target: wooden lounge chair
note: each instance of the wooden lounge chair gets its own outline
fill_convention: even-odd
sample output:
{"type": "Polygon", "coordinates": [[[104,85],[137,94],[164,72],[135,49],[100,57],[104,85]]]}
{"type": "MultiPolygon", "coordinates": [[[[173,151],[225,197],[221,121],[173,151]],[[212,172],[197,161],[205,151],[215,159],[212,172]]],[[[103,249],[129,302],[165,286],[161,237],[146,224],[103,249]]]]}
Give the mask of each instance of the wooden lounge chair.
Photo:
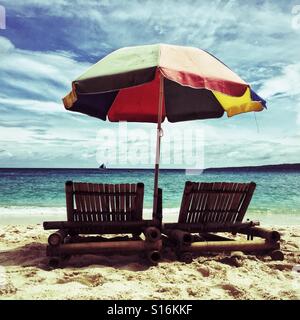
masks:
{"type": "Polygon", "coordinates": [[[238,251],[268,251],[272,253],[273,258],[280,259],[284,257],[279,250],[279,243],[280,237],[279,233],[275,231],[271,231],[258,227],[259,222],[253,221],[242,222],[253,195],[256,185],[254,182],[248,183],[228,183],[224,182],[208,183],[201,183],[188,181],[185,185],[178,221],[177,223],[165,223],[163,226],[163,231],[175,245],[178,256],[190,263],[191,259],[191,252],[238,251]],[[247,240],[233,240],[213,233],[230,232],[234,234],[240,233],[247,235],[247,240]],[[193,241],[192,233],[199,233],[198,241],[193,241]],[[264,238],[259,240],[253,240],[253,236],[264,238]]]}
{"type": "MultiPolygon", "coordinates": [[[[55,233],[51,234],[48,239],[47,255],[51,257],[50,264],[54,266],[58,264],[62,259],[71,255],[89,253],[102,253],[139,252],[144,251],[152,263],[156,263],[160,258],[160,251],[161,245],[160,234],[160,226],[161,222],[159,218],[155,217],[151,220],[143,220],[143,207],[144,187],[144,183],[130,184],[108,184],[82,183],[67,181],[65,185],[66,197],[67,221],[55,221],[43,222],[44,230],[55,229],[59,229],[55,233]],[[102,237],[91,237],[91,235],[114,234],[121,234],[133,234],[132,238],[126,238],[126,241],[115,241],[120,238],[107,240],[102,237]],[[145,241],[138,237],[142,232],[145,236],[145,241]]],[[[161,189],[159,199],[161,200],[161,189]]],[[[157,208],[161,208],[160,204],[157,208]]]]}

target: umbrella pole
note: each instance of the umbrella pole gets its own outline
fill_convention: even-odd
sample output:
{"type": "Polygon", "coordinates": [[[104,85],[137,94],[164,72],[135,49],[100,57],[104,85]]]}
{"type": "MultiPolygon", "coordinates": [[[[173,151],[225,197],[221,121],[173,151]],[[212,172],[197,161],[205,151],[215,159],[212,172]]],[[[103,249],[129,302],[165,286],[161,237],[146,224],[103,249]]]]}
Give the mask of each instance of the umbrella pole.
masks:
{"type": "Polygon", "coordinates": [[[162,119],[163,89],[163,77],[164,76],[160,75],[159,95],[158,114],[157,131],[156,150],[155,169],[154,186],[154,190],[153,211],[153,218],[154,220],[157,216],[158,196],[158,182],[159,172],[160,152],[160,147],[162,134],[162,130],[161,125],[162,119]]]}

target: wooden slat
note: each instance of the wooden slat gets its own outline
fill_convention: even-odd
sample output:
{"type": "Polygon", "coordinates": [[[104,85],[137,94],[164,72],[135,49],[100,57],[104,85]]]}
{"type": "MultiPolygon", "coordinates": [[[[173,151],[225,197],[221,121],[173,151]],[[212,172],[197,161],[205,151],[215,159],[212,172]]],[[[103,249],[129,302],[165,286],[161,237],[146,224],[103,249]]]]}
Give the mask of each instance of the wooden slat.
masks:
{"type": "Polygon", "coordinates": [[[232,219],[235,214],[235,212],[232,212],[233,208],[234,205],[237,200],[238,196],[240,195],[236,193],[236,192],[238,188],[239,187],[237,183],[233,183],[232,186],[232,192],[229,204],[229,207],[227,207],[227,211],[226,222],[232,222],[232,219]]]}
{"type": "Polygon", "coordinates": [[[243,184],[242,188],[243,194],[239,202],[237,209],[238,213],[240,212],[243,202],[244,202],[248,192],[249,188],[252,185],[250,184],[244,183],[246,184],[243,184]]]}
{"type": "MultiPolygon", "coordinates": [[[[86,213],[86,204],[84,195],[81,194],[80,197],[81,202],[82,210],[79,214],[78,216],[79,220],[79,221],[83,222],[85,221],[84,216],[85,211],[86,213]]],[[[79,186],[80,191],[85,191],[84,183],[80,183],[79,186]]]]}
{"type": "Polygon", "coordinates": [[[193,187],[192,190],[193,194],[191,198],[191,204],[189,209],[188,220],[189,223],[194,223],[196,216],[196,211],[199,195],[198,189],[200,184],[198,183],[193,183],[193,187]]]}
{"type": "Polygon", "coordinates": [[[116,191],[115,200],[115,221],[121,221],[120,206],[120,196],[119,194],[120,190],[120,186],[121,185],[117,184],[115,186],[115,193],[116,191]]]}
{"type": "Polygon", "coordinates": [[[230,222],[234,223],[236,219],[236,217],[238,213],[238,208],[241,200],[243,196],[243,193],[240,193],[240,191],[243,191],[243,184],[241,184],[235,183],[235,184],[234,188],[235,192],[231,203],[230,212],[228,215],[228,217],[227,221],[230,222]]]}
{"type": "Polygon", "coordinates": [[[103,223],[105,221],[103,215],[102,217],[102,212],[104,212],[108,211],[108,206],[105,195],[104,194],[104,184],[99,184],[100,196],[101,210],[100,219],[103,223]]]}
{"type": "Polygon", "coordinates": [[[210,221],[214,221],[213,222],[217,221],[219,217],[222,213],[220,210],[221,205],[223,197],[222,188],[222,183],[218,183],[218,182],[214,184],[214,189],[216,192],[216,196],[215,203],[213,208],[213,212],[211,214],[210,221]]]}
{"type": "Polygon", "coordinates": [[[224,213],[218,217],[215,218],[215,220],[219,222],[227,220],[226,219],[226,207],[229,200],[229,193],[226,192],[226,183],[221,183],[220,192],[220,197],[218,211],[220,211],[224,213]]]}
{"type": "MultiPolygon", "coordinates": [[[[90,206],[89,197],[85,194],[83,194],[82,197],[84,199],[84,203],[85,209],[83,214],[82,212],[82,221],[88,222],[89,220],[88,215],[85,213],[91,211],[90,206]]],[[[88,184],[86,183],[82,183],[81,188],[82,191],[87,192],[88,192],[88,184]]]]}
{"type": "MultiPolygon", "coordinates": [[[[108,184],[104,184],[104,189],[105,191],[104,196],[106,200],[107,210],[106,212],[111,212],[111,207],[110,192],[110,185],[108,184]]],[[[110,217],[106,218],[109,220],[107,221],[110,221],[110,217]]]]}
{"type": "Polygon", "coordinates": [[[115,186],[112,184],[109,185],[109,191],[113,194],[109,196],[110,200],[110,210],[111,214],[110,217],[110,221],[116,221],[115,218],[116,220],[115,209],[116,211],[115,202],[115,196],[114,194],[115,190],[115,186]]]}
{"type": "MultiPolygon", "coordinates": [[[[127,221],[131,221],[130,204],[130,197],[129,193],[126,193],[125,202],[126,215],[126,219],[127,221]]],[[[130,192],[130,184],[125,184],[125,190],[126,192],[130,192]]]]}
{"type": "MultiPolygon", "coordinates": [[[[120,205],[121,219],[122,221],[126,221],[125,204],[126,199],[124,198],[126,198],[125,194],[122,194],[120,197],[120,205]]],[[[124,184],[120,184],[120,190],[121,192],[125,192],[126,188],[124,184]]]]}
{"type": "Polygon", "coordinates": [[[74,189],[73,182],[71,181],[66,181],[65,186],[66,202],[67,220],[70,221],[74,221],[74,211],[75,213],[74,206],[74,192],[73,187],[74,189]]]}
{"type": "MultiPolygon", "coordinates": [[[[134,211],[135,216],[134,217],[135,221],[141,221],[142,219],[143,213],[143,209],[144,191],[144,184],[142,183],[138,183],[135,188],[136,188],[135,206],[134,211]]],[[[158,217],[153,217],[153,219],[154,219],[158,217]]],[[[159,206],[158,207],[159,209],[159,206]]]]}
{"type": "Polygon", "coordinates": [[[94,191],[95,191],[95,189],[96,185],[92,183],[89,184],[89,189],[91,193],[90,198],[91,206],[93,214],[91,216],[92,221],[96,221],[96,215],[97,211],[96,202],[96,195],[94,191]]]}
{"type": "Polygon", "coordinates": [[[135,213],[136,205],[136,184],[131,184],[131,204],[130,206],[132,214],[132,219],[136,219],[135,213]]]}
{"type": "Polygon", "coordinates": [[[189,223],[193,223],[195,216],[195,211],[197,203],[198,191],[197,193],[198,189],[199,183],[197,183],[193,182],[190,189],[190,194],[188,208],[188,212],[186,218],[186,222],[189,223]]]}
{"type": "Polygon", "coordinates": [[[215,192],[214,197],[215,197],[213,206],[212,207],[212,212],[211,212],[208,220],[211,222],[213,222],[217,221],[219,213],[218,215],[218,213],[220,209],[220,201],[222,196],[221,189],[221,183],[216,182],[216,183],[213,184],[213,188],[212,188],[215,192]]]}
{"type": "Polygon", "coordinates": [[[205,193],[203,191],[204,185],[203,183],[199,183],[199,187],[198,188],[199,194],[197,206],[196,210],[197,210],[195,223],[197,223],[201,222],[202,216],[202,210],[201,210],[204,198],[205,198],[205,193]]]}
{"type": "Polygon", "coordinates": [[[89,193],[88,199],[89,201],[89,205],[91,209],[91,211],[88,215],[88,221],[92,222],[94,221],[95,207],[94,200],[93,185],[92,183],[88,183],[87,185],[89,193]]]}
{"type": "Polygon", "coordinates": [[[136,188],[136,185],[135,184],[131,184],[130,187],[131,194],[130,195],[130,205],[131,219],[133,220],[137,219],[135,217],[135,206],[136,194],[137,193],[132,193],[133,190],[135,192],[136,188]]]}
{"type": "Polygon", "coordinates": [[[137,185],[135,184],[131,184],[131,193],[130,197],[131,199],[130,208],[131,212],[131,216],[133,220],[136,220],[137,218],[135,214],[136,214],[136,191],[137,185]]]}
{"type": "MultiPolygon", "coordinates": [[[[243,189],[243,194],[238,205],[237,212],[237,214],[235,218],[235,221],[239,221],[239,218],[238,218],[240,214],[242,206],[246,199],[248,195],[249,189],[250,187],[251,189],[251,184],[244,184],[243,189]]],[[[252,198],[252,195],[251,196],[252,198]]]]}
{"type": "Polygon", "coordinates": [[[109,184],[105,184],[104,187],[104,191],[108,193],[105,196],[106,203],[107,205],[107,209],[109,209],[105,212],[108,214],[103,213],[103,217],[105,218],[105,221],[111,221],[111,215],[110,217],[111,207],[111,203],[109,193],[110,189],[110,185],[109,184]]]}
{"type": "Polygon", "coordinates": [[[221,217],[220,215],[218,221],[220,223],[226,223],[227,220],[228,222],[228,215],[230,214],[230,210],[231,204],[234,194],[232,191],[234,190],[234,183],[225,183],[224,186],[224,191],[226,195],[225,199],[224,208],[224,213],[221,217]]]}
{"type": "Polygon", "coordinates": [[[209,198],[210,198],[208,206],[209,213],[207,215],[207,222],[215,222],[215,219],[218,217],[215,217],[215,210],[216,204],[218,197],[218,193],[216,189],[216,183],[212,183],[212,190],[217,192],[211,193],[210,192],[209,198]]]}
{"type": "Polygon", "coordinates": [[[226,219],[228,212],[228,208],[231,200],[231,185],[232,184],[224,182],[226,183],[222,183],[221,188],[221,192],[222,198],[220,202],[220,208],[219,210],[223,213],[218,215],[217,216],[215,220],[216,221],[219,223],[223,223],[227,220],[226,219]]]}
{"type": "Polygon", "coordinates": [[[100,221],[98,220],[99,218],[99,213],[101,210],[100,200],[99,193],[97,190],[98,190],[98,184],[93,184],[93,190],[95,194],[94,195],[94,204],[95,208],[94,217],[94,221],[96,222],[100,221]]]}
{"type": "Polygon", "coordinates": [[[101,211],[101,205],[99,191],[99,184],[94,184],[93,190],[95,190],[93,191],[98,193],[94,195],[96,196],[94,198],[95,204],[95,209],[96,215],[95,213],[95,218],[94,220],[98,222],[98,221],[102,221],[100,220],[99,219],[99,214],[101,211]]]}
{"type": "Polygon", "coordinates": [[[245,197],[245,188],[246,184],[238,184],[237,187],[236,191],[240,191],[242,193],[236,193],[233,200],[231,209],[233,213],[232,213],[230,221],[233,222],[235,222],[239,211],[240,206],[245,197]]]}
{"type": "Polygon", "coordinates": [[[199,186],[199,191],[200,195],[197,207],[197,216],[196,223],[202,223],[203,221],[203,209],[202,209],[206,200],[206,193],[204,192],[205,186],[206,188],[205,183],[200,183],[199,186]]]}
{"type": "Polygon", "coordinates": [[[187,181],[185,184],[185,188],[184,188],[182,200],[180,210],[179,217],[179,221],[180,223],[184,223],[187,222],[188,211],[190,206],[190,201],[192,193],[191,193],[193,185],[192,182],[187,181]]]}
{"type": "Polygon", "coordinates": [[[242,204],[241,205],[238,215],[236,219],[237,223],[238,222],[242,221],[249,205],[253,195],[254,191],[256,187],[256,184],[253,182],[251,182],[247,187],[246,194],[242,204]]]}
{"type": "MultiPolygon", "coordinates": [[[[205,223],[209,222],[208,217],[209,219],[209,213],[212,201],[215,197],[212,198],[211,195],[213,195],[212,193],[208,192],[207,195],[205,203],[203,209],[203,213],[204,223],[205,223]]],[[[206,191],[211,191],[213,186],[213,184],[211,183],[207,183],[206,186],[206,191]]]]}
{"type": "MultiPolygon", "coordinates": [[[[80,206],[79,197],[75,196],[75,193],[74,196],[75,206],[73,216],[73,221],[77,221],[76,222],[78,221],[78,216],[77,211],[78,211],[80,206]]],[[[77,191],[77,183],[73,183],[73,189],[74,193],[76,189],[77,191]]]]}
{"type": "Polygon", "coordinates": [[[91,183],[87,183],[87,185],[86,186],[89,193],[87,196],[86,200],[87,206],[87,212],[90,212],[87,215],[87,220],[91,222],[93,221],[93,215],[94,211],[92,201],[93,201],[92,197],[94,196],[90,193],[90,190],[91,192],[93,187],[91,183]],[[89,209],[91,210],[88,210],[89,209]]]}
{"type": "Polygon", "coordinates": [[[202,212],[201,213],[201,208],[202,204],[205,194],[203,191],[204,186],[203,183],[199,183],[198,186],[198,194],[196,206],[196,210],[195,214],[194,223],[198,223],[200,221],[202,212]]]}
{"type": "Polygon", "coordinates": [[[189,199],[187,210],[186,217],[186,222],[189,223],[190,223],[191,215],[190,211],[191,209],[192,204],[194,196],[194,193],[191,193],[189,199]]]}
{"type": "MultiPolygon", "coordinates": [[[[80,196],[81,198],[80,194],[75,194],[75,198],[76,210],[80,212],[82,212],[82,208],[81,201],[80,196]]],[[[75,191],[79,191],[79,183],[74,183],[74,189],[75,191]]]]}
{"type": "Polygon", "coordinates": [[[240,200],[243,195],[243,193],[240,193],[242,184],[238,183],[234,183],[233,188],[232,190],[234,191],[230,205],[230,207],[228,210],[228,212],[226,220],[229,223],[234,222],[237,214],[237,210],[238,204],[240,200]]]}
{"type": "Polygon", "coordinates": [[[203,223],[206,222],[206,211],[207,205],[209,194],[210,193],[206,191],[209,191],[211,187],[210,188],[210,183],[203,183],[203,190],[204,196],[201,205],[201,219],[203,223]]]}
{"type": "MultiPolygon", "coordinates": [[[[105,211],[108,211],[106,199],[104,195],[104,185],[102,184],[98,184],[98,188],[100,193],[99,196],[99,198],[101,206],[101,213],[105,211]]],[[[100,219],[100,221],[104,221],[102,214],[99,214],[98,219],[100,219]]]]}
{"type": "MultiPolygon", "coordinates": [[[[79,222],[83,222],[84,220],[82,218],[82,214],[85,210],[85,205],[83,196],[79,193],[77,194],[75,194],[75,198],[76,198],[78,202],[77,211],[77,221],[79,222]]],[[[82,183],[77,183],[75,184],[75,188],[77,191],[81,191],[82,187],[82,183]]]]}
{"type": "Polygon", "coordinates": [[[94,220],[95,208],[94,198],[94,194],[92,193],[94,188],[92,183],[87,183],[87,187],[89,194],[86,201],[87,201],[87,206],[88,208],[89,206],[91,214],[90,212],[87,216],[89,222],[90,221],[92,222],[94,220]]]}
{"type": "Polygon", "coordinates": [[[88,222],[92,221],[91,220],[91,216],[90,212],[92,212],[91,205],[89,190],[89,183],[85,183],[85,190],[89,193],[86,195],[84,195],[85,199],[86,207],[86,214],[84,216],[84,220],[88,222]]]}

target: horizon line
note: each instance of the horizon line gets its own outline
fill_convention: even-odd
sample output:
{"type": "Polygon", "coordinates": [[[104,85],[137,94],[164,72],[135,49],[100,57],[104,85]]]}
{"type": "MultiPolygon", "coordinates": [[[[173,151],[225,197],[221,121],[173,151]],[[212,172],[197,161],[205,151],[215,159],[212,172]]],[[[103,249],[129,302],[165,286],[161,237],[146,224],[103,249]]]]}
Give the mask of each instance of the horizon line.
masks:
{"type": "MultiPolygon", "coordinates": [[[[239,166],[217,167],[210,167],[195,169],[197,168],[161,168],[158,170],[163,170],[167,171],[168,170],[179,170],[183,171],[188,170],[192,171],[203,170],[201,171],[208,170],[221,170],[221,169],[225,170],[232,169],[232,170],[237,169],[242,169],[261,168],[265,168],[270,167],[268,168],[277,167],[299,167],[300,170],[300,163],[282,163],[280,164],[275,164],[257,165],[239,166]]],[[[117,167],[101,169],[96,167],[0,167],[0,170],[15,169],[30,169],[35,170],[33,169],[56,170],[97,170],[101,171],[101,170],[105,171],[114,170],[154,170],[154,166],[153,168],[143,168],[121,167],[119,168],[117,167]]]]}

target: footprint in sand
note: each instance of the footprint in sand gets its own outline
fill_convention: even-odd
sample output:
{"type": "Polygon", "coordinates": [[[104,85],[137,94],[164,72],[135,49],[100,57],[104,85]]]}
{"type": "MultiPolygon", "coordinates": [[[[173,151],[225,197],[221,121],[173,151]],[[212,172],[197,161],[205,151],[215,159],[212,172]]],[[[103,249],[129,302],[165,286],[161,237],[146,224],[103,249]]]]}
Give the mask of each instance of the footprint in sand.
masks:
{"type": "Polygon", "coordinates": [[[82,284],[86,286],[93,287],[102,286],[105,281],[104,277],[103,276],[98,274],[92,275],[83,273],[75,272],[74,273],[68,274],[64,274],[63,277],[58,279],[57,282],[59,284],[65,284],[71,282],[77,282],[82,284]]]}
{"type": "Polygon", "coordinates": [[[3,295],[3,296],[6,295],[12,295],[16,293],[17,292],[17,288],[12,285],[11,283],[6,283],[8,284],[2,285],[0,287],[0,296],[3,295]]]}
{"type": "Polygon", "coordinates": [[[176,296],[180,295],[181,291],[178,287],[168,286],[162,286],[156,289],[157,294],[158,293],[161,293],[169,295],[173,297],[176,296]]]}
{"type": "Polygon", "coordinates": [[[220,286],[222,287],[221,288],[227,291],[232,297],[236,298],[240,298],[244,295],[244,291],[235,286],[231,284],[224,284],[220,286]]]}
{"type": "Polygon", "coordinates": [[[288,241],[286,244],[296,249],[299,249],[299,246],[295,243],[288,241]]]}
{"type": "Polygon", "coordinates": [[[24,276],[28,278],[36,276],[37,272],[37,270],[29,268],[25,268],[27,269],[23,270],[23,272],[22,272],[24,276]]]}
{"type": "Polygon", "coordinates": [[[295,264],[287,263],[277,263],[271,262],[267,264],[271,269],[273,269],[281,271],[291,271],[293,269],[294,265],[295,264]]]}
{"type": "Polygon", "coordinates": [[[209,277],[210,273],[210,269],[206,266],[201,266],[197,268],[197,271],[204,277],[209,277]]]}

